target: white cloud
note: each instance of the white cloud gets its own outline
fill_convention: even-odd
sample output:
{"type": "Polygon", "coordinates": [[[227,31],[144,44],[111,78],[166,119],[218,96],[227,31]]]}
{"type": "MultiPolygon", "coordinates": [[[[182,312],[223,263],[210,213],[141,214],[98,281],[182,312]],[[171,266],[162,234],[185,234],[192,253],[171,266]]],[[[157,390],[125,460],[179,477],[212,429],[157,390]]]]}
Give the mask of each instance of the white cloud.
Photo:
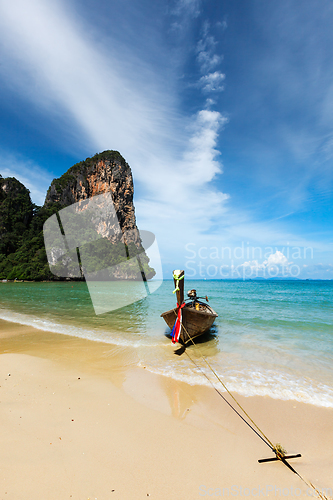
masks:
{"type": "MultiPolygon", "coordinates": [[[[126,47],[110,33],[106,45],[100,34],[94,36],[93,27],[80,23],[62,1],[22,0],[0,1],[0,42],[3,54],[0,70],[7,85],[32,103],[53,120],[57,120],[81,135],[81,142],[94,153],[106,149],[118,149],[130,164],[133,172],[136,192],[135,206],[139,227],[155,232],[165,260],[181,259],[185,244],[192,241],[212,241],[217,244],[227,241],[237,245],[239,241],[257,241],[263,244],[282,244],[286,242],[315,247],[317,243],[305,241],[283,230],[278,224],[254,223],[249,213],[227,211],[227,195],[216,189],[212,181],[223,171],[217,144],[219,132],[227,120],[220,112],[204,109],[190,118],[179,115],[177,96],[173,91],[175,83],[167,79],[164,70],[167,55],[163,47],[158,47],[161,62],[159,67],[151,67],[147,61],[136,56],[135,46],[126,47]],[[212,223],[216,224],[214,236],[208,235],[212,223]]],[[[37,167],[24,161],[18,162],[14,158],[3,164],[4,175],[14,175],[30,189],[35,202],[41,203],[51,178],[37,167]]],[[[213,72],[206,64],[217,65],[215,40],[208,36],[208,23],[204,29],[202,44],[198,46],[202,70],[211,72],[202,76],[199,83],[204,92],[223,91],[224,74],[217,70],[213,72]]],[[[199,1],[181,0],[178,5],[179,12],[195,17],[199,11],[199,1]]],[[[210,99],[206,100],[207,107],[215,103],[210,99]]]]}
{"type": "Polygon", "coordinates": [[[268,267],[272,265],[285,266],[289,265],[288,264],[288,260],[284,254],[280,251],[277,250],[275,253],[270,255],[262,264],[268,267]]]}
{"type": "Polygon", "coordinates": [[[208,92],[217,91],[223,91],[225,87],[221,84],[225,79],[225,75],[218,71],[213,72],[215,73],[210,73],[201,77],[199,81],[199,86],[201,86],[203,90],[204,91],[208,92]]]}
{"type": "MultiPolygon", "coordinates": [[[[165,84],[162,62],[160,72],[135,56],[134,51],[126,50],[114,39],[114,50],[109,39],[107,52],[99,41],[94,40],[92,32],[81,25],[60,0],[51,3],[40,0],[13,0],[9,2],[0,2],[0,42],[5,50],[6,58],[0,70],[9,85],[50,116],[70,120],[82,131],[82,143],[88,144],[92,152],[115,148],[120,151],[132,167],[137,195],[135,203],[139,226],[153,231],[168,249],[173,246],[171,235],[175,233],[191,239],[197,238],[201,231],[209,229],[212,216],[223,213],[226,195],[216,190],[210,183],[216,174],[221,172],[216,145],[219,129],[226,121],[218,112],[203,110],[190,119],[178,115],[176,97],[165,84]],[[181,216],[189,209],[195,216],[184,222],[181,216]]],[[[219,73],[208,75],[205,87],[216,86],[225,77],[219,73]]],[[[183,0],[178,7],[189,9],[193,15],[197,12],[198,2],[183,0]]],[[[25,184],[35,185],[36,177],[24,174],[25,184]]]]}
{"type": "Polygon", "coordinates": [[[216,104],[216,101],[210,98],[207,98],[206,100],[205,107],[206,105],[206,109],[208,109],[212,106],[216,104]]]}
{"type": "Polygon", "coordinates": [[[32,201],[38,205],[43,205],[47,190],[52,180],[51,174],[44,169],[37,165],[33,162],[22,158],[17,158],[10,154],[4,153],[0,151],[0,174],[4,177],[14,177],[27,187],[29,189],[32,201]]]}
{"type": "Polygon", "coordinates": [[[295,277],[299,275],[301,269],[297,266],[291,267],[293,263],[288,261],[287,257],[280,251],[276,249],[276,252],[271,254],[261,263],[258,262],[258,260],[247,261],[237,267],[243,268],[244,276],[251,277],[264,277],[266,278],[271,277],[282,276],[286,277],[291,276],[295,277]]]}
{"type": "Polygon", "coordinates": [[[174,9],[174,14],[179,15],[190,15],[193,17],[198,17],[200,13],[200,0],[178,0],[174,9]]]}
{"type": "Polygon", "coordinates": [[[30,0],[29,5],[23,0],[13,0],[13,2],[1,2],[0,7],[1,38],[15,63],[2,65],[2,69],[5,73],[5,79],[15,84],[18,90],[38,105],[59,116],[59,111],[71,116],[86,134],[92,146],[102,148],[110,147],[110,143],[122,151],[135,150],[137,154],[156,145],[156,150],[160,145],[161,139],[165,140],[165,134],[170,134],[165,125],[165,118],[170,129],[171,122],[176,118],[170,93],[165,93],[161,99],[162,88],[158,88],[157,78],[153,79],[150,70],[143,62],[128,54],[110,50],[107,54],[103,54],[101,46],[87,37],[83,29],[68,13],[60,2],[46,3],[40,0],[30,0]]]}
{"type": "Polygon", "coordinates": [[[208,34],[209,30],[209,24],[206,22],[203,27],[203,37],[199,41],[197,45],[197,60],[200,66],[201,72],[204,73],[211,70],[220,63],[223,59],[223,55],[219,55],[214,53],[217,43],[214,37],[208,34]]]}
{"type": "MultiPolygon", "coordinates": [[[[142,223],[142,227],[150,222],[152,212],[156,217],[157,225],[161,220],[175,224],[170,231],[178,233],[178,246],[180,239],[185,242],[194,237],[193,228],[197,227],[197,234],[209,227],[211,218],[222,215],[225,211],[225,205],[228,195],[217,191],[210,183],[216,175],[222,173],[222,164],[216,159],[220,154],[216,147],[219,130],[228,121],[217,111],[201,110],[193,120],[191,127],[192,135],[188,141],[186,149],[181,159],[173,159],[173,165],[160,159],[156,159],[156,171],[147,171],[145,179],[149,195],[144,199],[137,199],[136,204],[142,223]],[[178,216],[182,212],[190,211],[196,216],[192,219],[187,217],[186,223],[178,216]],[[164,187],[157,192],[155,190],[158,182],[164,187]],[[170,169],[173,173],[170,179],[170,169]]],[[[161,238],[166,240],[171,236],[166,231],[161,238]]]]}
{"type": "Polygon", "coordinates": [[[211,55],[206,51],[201,51],[198,55],[198,61],[200,64],[202,73],[203,72],[208,70],[210,70],[216,66],[222,61],[223,57],[216,54],[211,55]]]}
{"type": "Polygon", "coordinates": [[[189,179],[189,183],[199,183],[203,176],[206,182],[211,181],[215,175],[222,172],[222,168],[220,163],[216,159],[220,154],[216,147],[219,129],[227,122],[227,118],[222,116],[218,111],[202,110],[197,114],[197,118],[193,127],[195,132],[189,141],[190,150],[185,153],[184,159],[188,166],[188,170],[191,175],[189,179]]]}

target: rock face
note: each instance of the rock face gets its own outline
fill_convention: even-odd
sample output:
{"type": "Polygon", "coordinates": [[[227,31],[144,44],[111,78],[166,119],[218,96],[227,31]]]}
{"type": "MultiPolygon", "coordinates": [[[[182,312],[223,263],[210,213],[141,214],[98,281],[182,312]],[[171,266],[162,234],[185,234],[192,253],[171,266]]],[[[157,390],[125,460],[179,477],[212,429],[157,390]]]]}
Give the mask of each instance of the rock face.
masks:
{"type": "Polygon", "coordinates": [[[53,180],[47,193],[44,206],[46,206],[52,203],[58,203],[63,207],[65,207],[94,196],[111,192],[112,198],[116,211],[119,223],[122,231],[131,229],[137,231],[133,201],[133,196],[134,190],[131,169],[124,159],[117,151],[105,151],[74,165],[64,174],[58,179],[53,180]]]}
{"type": "MultiPolygon", "coordinates": [[[[96,262],[96,255],[100,265],[105,268],[111,266],[113,275],[107,276],[108,279],[141,279],[141,274],[137,272],[137,267],[128,265],[117,265],[126,261],[124,242],[127,246],[128,258],[143,252],[142,244],[136,222],[133,201],[134,190],[131,169],[122,156],[116,151],[104,151],[75,165],[59,178],[53,180],[47,194],[44,207],[57,205],[60,209],[77,204],[75,212],[84,212],[88,204],[88,200],[99,195],[105,195],[100,197],[102,205],[104,200],[112,198],[113,205],[116,213],[116,217],[107,211],[111,202],[105,201],[103,206],[99,207],[102,213],[107,215],[97,218],[99,222],[95,222],[95,229],[99,235],[114,246],[100,255],[99,251],[100,246],[90,250],[91,254],[90,262],[96,262]],[[110,265],[107,265],[106,253],[110,261],[110,265]],[[117,259],[112,261],[116,255],[117,259]]],[[[148,266],[149,259],[144,253],[141,259],[145,276],[149,278],[155,274],[154,270],[148,266]]],[[[89,271],[89,265],[83,271],[89,271]]]]}
{"type": "MultiPolygon", "coordinates": [[[[103,212],[95,224],[95,231],[98,241],[83,249],[84,255],[89,257],[82,271],[90,273],[97,269],[100,279],[142,279],[143,274],[148,279],[156,273],[149,265],[149,260],[143,250],[139,232],[136,225],[133,197],[133,181],[130,167],[117,151],[105,151],[73,166],[58,179],[53,180],[47,193],[44,205],[38,208],[31,201],[28,189],[14,178],[3,179],[0,174],[0,279],[50,280],[70,277],[79,279],[78,274],[67,266],[68,273],[55,275],[51,273],[44,243],[44,230],[46,222],[57,213],[66,207],[75,206],[75,211],[83,211],[91,201],[96,199],[96,195],[103,195],[97,199],[105,199],[105,205],[109,208],[113,204],[115,211],[103,212]],[[115,269],[104,277],[103,269],[115,269]]],[[[54,260],[59,262],[59,256],[65,253],[57,252],[59,245],[54,245],[54,260]]],[[[74,248],[74,258],[67,257],[74,267],[76,248],[74,248]]],[[[82,247],[81,243],[73,247],[82,247]]],[[[75,221],[80,218],[74,216],[75,221]]],[[[80,213],[81,220],[84,214],[80,213]]],[[[61,227],[57,225],[59,232],[61,227]]]]}

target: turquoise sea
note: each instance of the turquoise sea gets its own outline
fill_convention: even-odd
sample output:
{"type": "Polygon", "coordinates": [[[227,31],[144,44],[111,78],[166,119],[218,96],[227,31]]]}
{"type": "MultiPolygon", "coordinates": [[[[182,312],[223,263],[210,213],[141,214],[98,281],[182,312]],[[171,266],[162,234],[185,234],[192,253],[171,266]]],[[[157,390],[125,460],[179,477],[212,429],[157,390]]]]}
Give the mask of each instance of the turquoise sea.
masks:
{"type": "MultiPolygon", "coordinates": [[[[279,399],[291,399],[323,407],[333,407],[333,281],[200,281],[186,280],[185,289],[196,288],[199,296],[208,294],[211,305],[219,315],[215,326],[200,344],[200,349],[225,382],[229,389],[246,396],[265,395],[279,399]]],[[[153,293],[145,298],[123,308],[96,316],[86,284],[81,282],[37,283],[0,283],[0,318],[50,331],[117,345],[134,347],[138,354],[139,364],[153,372],[194,384],[208,385],[207,380],[192,364],[186,355],[176,356],[168,334],[169,330],[159,314],[175,305],[172,280],[167,280],[153,293]]],[[[195,355],[193,345],[188,352],[195,355]]]]}

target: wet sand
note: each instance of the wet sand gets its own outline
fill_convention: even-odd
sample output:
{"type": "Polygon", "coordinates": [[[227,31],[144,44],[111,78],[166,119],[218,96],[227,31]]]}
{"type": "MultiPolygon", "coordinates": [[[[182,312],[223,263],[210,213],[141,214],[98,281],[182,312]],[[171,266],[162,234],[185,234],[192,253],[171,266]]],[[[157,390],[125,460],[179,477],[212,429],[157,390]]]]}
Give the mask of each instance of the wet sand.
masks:
{"type": "MultiPolygon", "coordinates": [[[[259,464],[257,459],[273,456],[269,449],[228,406],[212,388],[193,386],[151,373],[137,366],[138,360],[135,349],[120,347],[47,332],[0,320],[0,499],[81,499],[106,499],[137,500],[143,498],[169,500],[232,497],[310,497],[313,493],[296,475],[280,462],[259,464]]],[[[303,457],[290,461],[299,473],[331,496],[333,488],[333,410],[293,402],[260,397],[243,397],[235,395],[273,443],[279,442],[291,453],[301,453],[303,457]]]]}

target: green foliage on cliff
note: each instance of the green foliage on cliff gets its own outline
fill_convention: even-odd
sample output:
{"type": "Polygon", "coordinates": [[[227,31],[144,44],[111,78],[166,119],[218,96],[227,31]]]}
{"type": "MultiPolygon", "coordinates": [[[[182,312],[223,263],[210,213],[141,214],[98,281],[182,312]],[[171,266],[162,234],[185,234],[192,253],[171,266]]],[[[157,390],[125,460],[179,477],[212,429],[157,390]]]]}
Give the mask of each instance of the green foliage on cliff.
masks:
{"type": "Polygon", "coordinates": [[[108,150],[97,154],[92,157],[89,157],[82,161],[76,164],[69,168],[67,172],[62,175],[61,177],[53,180],[47,194],[47,199],[50,192],[52,186],[55,188],[56,192],[60,194],[66,186],[74,184],[79,173],[85,175],[88,169],[100,161],[110,161],[111,163],[118,162],[123,166],[127,165],[125,160],[118,151],[108,150]]]}
{"type": "Polygon", "coordinates": [[[0,180],[0,233],[2,236],[0,240],[0,254],[10,255],[23,241],[23,235],[28,227],[33,215],[33,206],[30,199],[29,192],[25,187],[14,178],[1,179],[0,180]]]}
{"type": "Polygon", "coordinates": [[[57,211],[60,207],[55,204],[47,207],[38,207],[31,202],[29,191],[18,181],[14,178],[10,178],[4,179],[0,176],[0,279],[14,279],[37,280],[53,279],[53,275],[50,271],[45,251],[43,233],[43,224],[51,215],[57,211]]]}
{"type": "MultiPolygon", "coordinates": [[[[29,190],[14,178],[3,179],[0,174],[0,279],[17,280],[50,280],[59,279],[50,270],[44,244],[43,225],[48,218],[65,207],[64,203],[49,200],[41,207],[35,205],[31,202],[29,190]]],[[[131,243],[126,247],[119,241],[112,245],[108,240],[99,238],[98,242],[88,243],[81,248],[85,258],[85,267],[84,272],[96,272],[96,280],[103,276],[103,280],[112,278],[101,271],[107,267],[128,263],[128,258],[132,258],[144,250],[131,243]]],[[[116,151],[106,151],[73,166],[61,178],[53,180],[48,192],[53,184],[59,193],[75,182],[78,175],[84,175],[87,169],[101,160],[107,160],[125,165],[126,163],[122,156],[116,151]]],[[[149,265],[149,260],[145,255],[140,258],[141,266],[147,278],[154,276],[155,272],[149,265]]],[[[76,250],[72,250],[72,257],[66,265],[70,275],[75,266],[76,250]]],[[[129,264],[134,275],[135,264],[129,264]]],[[[137,279],[141,279],[140,272],[136,274],[137,279]]],[[[64,268],[60,261],[59,267],[64,268]]],[[[120,276],[122,271],[120,266],[120,276]]]]}

